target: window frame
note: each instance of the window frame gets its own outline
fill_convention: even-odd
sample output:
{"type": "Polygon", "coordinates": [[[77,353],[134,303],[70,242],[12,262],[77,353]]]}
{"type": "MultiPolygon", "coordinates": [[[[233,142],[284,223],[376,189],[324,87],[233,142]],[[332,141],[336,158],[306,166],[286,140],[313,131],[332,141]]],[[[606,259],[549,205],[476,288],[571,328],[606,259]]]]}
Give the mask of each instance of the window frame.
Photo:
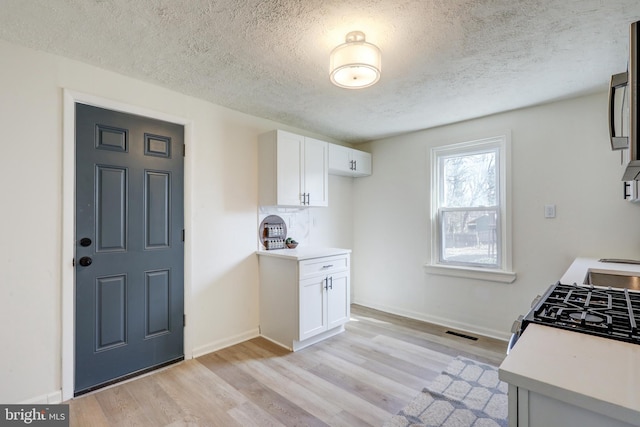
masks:
{"type": "Polygon", "coordinates": [[[511,192],[511,136],[509,131],[499,135],[465,142],[441,145],[430,148],[431,183],[430,187],[431,197],[430,220],[431,228],[431,249],[430,262],[424,266],[428,273],[509,283],[515,282],[516,274],[512,271],[511,192]],[[496,151],[496,168],[497,182],[496,207],[471,207],[453,208],[440,206],[444,189],[444,182],[442,182],[441,159],[449,157],[478,154],[489,151],[496,151]],[[497,214],[496,245],[497,263],[494,267],[475,263],[454,262],[443,260],[443,250],[444,240],[442,235],[443,227],[441,212],[461,211],[495,210],[497,207],[497,214]]]}

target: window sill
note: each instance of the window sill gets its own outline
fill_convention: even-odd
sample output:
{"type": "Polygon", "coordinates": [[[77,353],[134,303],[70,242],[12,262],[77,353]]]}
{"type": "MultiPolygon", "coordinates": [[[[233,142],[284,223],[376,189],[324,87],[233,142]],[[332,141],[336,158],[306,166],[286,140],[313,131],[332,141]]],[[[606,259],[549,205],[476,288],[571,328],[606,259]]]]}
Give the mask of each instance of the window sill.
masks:
{"type": "Polygon", "coordinates": [[[482,280],[505,283],[513,283],[516,279],[516,273],[514,272],[502,270],[477,268],[457,266],[426,264],[424,267],[426,272],[432,274],[482,280]]]}

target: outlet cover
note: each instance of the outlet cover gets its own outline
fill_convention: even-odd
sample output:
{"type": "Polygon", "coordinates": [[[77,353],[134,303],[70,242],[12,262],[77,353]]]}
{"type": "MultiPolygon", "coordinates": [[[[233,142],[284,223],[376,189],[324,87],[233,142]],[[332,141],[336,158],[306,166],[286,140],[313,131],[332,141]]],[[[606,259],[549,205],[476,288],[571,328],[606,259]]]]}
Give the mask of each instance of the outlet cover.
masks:
{"type": "Polygon", "coordinates": [[[555,218],[556,216],[556,205],[552,204],[550,204],[544,206],[544,214],[545,218],[555,218]]]}

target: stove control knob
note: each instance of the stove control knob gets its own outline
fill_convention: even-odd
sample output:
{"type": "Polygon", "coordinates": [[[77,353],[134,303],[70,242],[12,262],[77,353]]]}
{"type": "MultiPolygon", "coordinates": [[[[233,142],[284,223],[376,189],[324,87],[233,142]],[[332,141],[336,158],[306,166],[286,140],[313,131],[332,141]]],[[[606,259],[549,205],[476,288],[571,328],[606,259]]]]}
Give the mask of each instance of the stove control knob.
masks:
{"type": "Polygon", "coordinates": [[[515,320],[512,326],[511,331],[511,332],[515,334],[519,334],[521,331],[521,329],[523,317],[521,314],[516,321],[515,320]]]}
{"type": "Polygon", "coordinates": [[[534,298],[534,299],[531,304],[531,308],[535,307],[541,299],[542,297],[539,295],[534,298]]]}

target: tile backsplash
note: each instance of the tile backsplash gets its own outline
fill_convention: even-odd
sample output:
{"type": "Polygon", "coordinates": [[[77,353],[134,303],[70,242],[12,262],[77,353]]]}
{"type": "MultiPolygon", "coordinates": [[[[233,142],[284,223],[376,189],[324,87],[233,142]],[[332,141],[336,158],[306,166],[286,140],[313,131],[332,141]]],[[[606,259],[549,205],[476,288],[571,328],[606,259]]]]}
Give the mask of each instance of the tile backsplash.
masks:
{"type": "Polygon", "coordinates": [[[285,238],[289,237],[299,242],[299,247],[303,247],[309,245],[310,241],[310,231],[312,222],[310,209],[306,208],[285,208],[270,206],[260,206],[258,213],[258,223],[256,229],[257,244],[259,249],[264,249],[259,233],[260,225],[264,219],[270,215],[276,215],[282,218],[287,228],[287,232],[285,238]]]}

